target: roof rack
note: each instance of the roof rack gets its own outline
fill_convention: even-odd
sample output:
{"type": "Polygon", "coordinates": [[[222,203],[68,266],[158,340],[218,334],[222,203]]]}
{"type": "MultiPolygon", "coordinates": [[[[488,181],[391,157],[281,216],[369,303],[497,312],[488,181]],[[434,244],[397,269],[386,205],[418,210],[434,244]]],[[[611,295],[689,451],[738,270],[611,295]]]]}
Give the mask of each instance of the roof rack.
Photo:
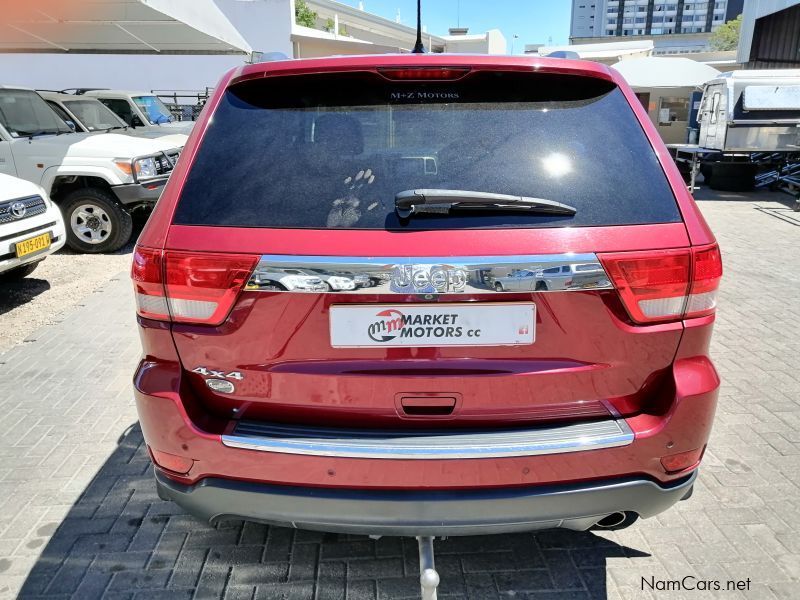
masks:
{"type": "Polygon", "coordinates": [[[95,88],[67,88],[59,91],[59,93],[69,94],[76,95],[82,95],[88,91],[103,90],[107,90],[111,88],[99,88],[93,87],[95,88]]]}

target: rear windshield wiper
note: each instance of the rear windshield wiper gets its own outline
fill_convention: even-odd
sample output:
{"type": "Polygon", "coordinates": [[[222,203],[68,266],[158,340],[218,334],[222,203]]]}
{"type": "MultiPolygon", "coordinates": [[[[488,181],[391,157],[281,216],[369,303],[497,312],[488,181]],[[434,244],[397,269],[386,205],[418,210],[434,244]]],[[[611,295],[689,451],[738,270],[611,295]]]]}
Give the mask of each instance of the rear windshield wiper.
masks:
{"type": "Polygon", "coordinates": [[[444,206],[457,209],[498,210],[505,210],[522,211],[540,214],[574,215],[578,211],[575,207],[547,199],[503,194],[464,190],[440,189],[418,189],[399,192],[395,197],[395,209],[400,218],[407,219],[414,213],[421,212],[420,207],[427,205],[444,206]]]}

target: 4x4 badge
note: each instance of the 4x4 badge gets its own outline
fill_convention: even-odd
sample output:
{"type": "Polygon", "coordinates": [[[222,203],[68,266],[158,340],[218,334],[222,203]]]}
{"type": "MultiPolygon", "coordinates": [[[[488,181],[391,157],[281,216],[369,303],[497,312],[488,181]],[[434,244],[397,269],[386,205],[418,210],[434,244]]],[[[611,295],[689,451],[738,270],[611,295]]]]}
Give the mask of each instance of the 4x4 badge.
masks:
{"type": "Polygon", "coordinates": [[[192,370],[192,372],[206,376],[224,379],[244,380],[244,377],[241,372],[235,371],[226,374],[224,371],[210,369],[200,366],[192,370]]]}

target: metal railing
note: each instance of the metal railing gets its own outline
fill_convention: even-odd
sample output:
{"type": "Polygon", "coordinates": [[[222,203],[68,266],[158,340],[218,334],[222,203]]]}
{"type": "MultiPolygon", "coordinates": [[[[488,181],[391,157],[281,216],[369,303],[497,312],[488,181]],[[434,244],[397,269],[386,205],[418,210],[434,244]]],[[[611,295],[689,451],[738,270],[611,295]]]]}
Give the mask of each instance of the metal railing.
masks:
{"type": "Polygon", "coordinates": [[[179,121],[196,121],[202,109],[210,96],[213,92],[213,88],[207,88],[200,90],[150,90],[153,94],[160,98],[169,109],[174,118],[179,121]]]}

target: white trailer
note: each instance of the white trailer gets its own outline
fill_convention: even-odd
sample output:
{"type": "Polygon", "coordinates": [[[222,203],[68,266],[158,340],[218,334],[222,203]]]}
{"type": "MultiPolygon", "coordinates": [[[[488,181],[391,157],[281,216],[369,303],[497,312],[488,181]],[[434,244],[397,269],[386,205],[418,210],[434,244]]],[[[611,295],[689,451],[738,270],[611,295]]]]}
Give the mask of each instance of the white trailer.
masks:
{"type": "Polygon", "coordinates": [[[703,85],[703,94],[698,116],[699,130],[698,145],[669,145],[674,158],[694,186],[694,176],[700,171],[709,187],[722,190],[739,191],[767,185],[788,187],[793,194],[800,186],[800,69],[784,70],[744,70],[721,74],[703,85]]]}
{"type": "Polygon", "coordinates": [[[725,152],[797,152],[800,147],[800,69],[786,70],[742,70],[723,74],[705,83],[698,119],[700,126],[699,145],[705,148],[725,152]]]}

